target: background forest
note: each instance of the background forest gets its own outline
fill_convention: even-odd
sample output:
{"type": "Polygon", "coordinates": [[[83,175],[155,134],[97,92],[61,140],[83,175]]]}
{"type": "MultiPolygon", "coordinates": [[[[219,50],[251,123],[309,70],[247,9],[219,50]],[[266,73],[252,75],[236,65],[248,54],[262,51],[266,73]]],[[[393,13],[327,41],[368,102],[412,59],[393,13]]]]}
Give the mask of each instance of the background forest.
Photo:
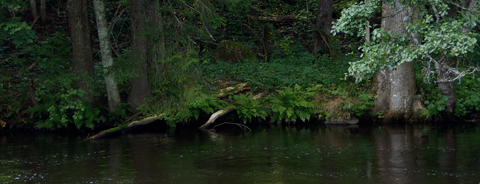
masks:
{"type": "Polygon", "coordinates": [[[0,0],[0,129],[15,129],[21,127],[92,129],[126,124],[142,115],[167,122],[171,126],[198,120],[211,122],[228,113],[234,122],[304,122],[317,119],[340,123],[360,119],[388,121],[397,120],[428,120],[443,118],[469,120],[480,116],[480,79],[475,75],[479,70],[478,25],[478,0],[359,1],[345,0],[153,0],[124,1],[84,0],[28,0],[0,0]]]}

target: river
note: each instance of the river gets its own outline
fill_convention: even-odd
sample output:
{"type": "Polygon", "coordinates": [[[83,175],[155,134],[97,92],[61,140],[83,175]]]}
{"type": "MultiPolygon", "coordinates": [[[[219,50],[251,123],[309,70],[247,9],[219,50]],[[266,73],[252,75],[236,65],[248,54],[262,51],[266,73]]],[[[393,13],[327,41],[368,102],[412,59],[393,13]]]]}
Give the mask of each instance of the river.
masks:
{"type": "Polygon", "coordinates": [[[0,183],[170,183],[174,184],[191,183],[358,183],[480,183],[480,124],[462,124],[454,125],[442,124],[366,125],[361,125],[356,127],[295,124],[289,126],[267,125],[251,127],[251,131],[232,125],[224,125],[217,127],[216,133],[208,133],[192,128],[180,127],[163,130],[134,132],[95,141],[84,141],[85,137],[72,135],[32,134],[0,135],[0,183]]]}

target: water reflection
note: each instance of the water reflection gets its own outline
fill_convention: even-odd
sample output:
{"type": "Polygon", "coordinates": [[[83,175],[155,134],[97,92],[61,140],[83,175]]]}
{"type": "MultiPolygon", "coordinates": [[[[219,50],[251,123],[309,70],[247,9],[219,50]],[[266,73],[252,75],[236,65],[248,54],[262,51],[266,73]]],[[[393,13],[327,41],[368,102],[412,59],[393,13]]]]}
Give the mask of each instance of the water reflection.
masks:
{"type": "Polygon", "coordinates": [[[81,137],[69,137],[50,135],[29,136],[25,135],[7,136],[0,137],[0,182],[5,183],[157,183],[311,183],[323,182],[328,183],[478,183],[480,171],[480,130],[477,124],[464,124],[450,127],[439,125],[364,126],[357,127],[312,125],[308,126],[271,126],[255,128],[251,132],[228,126],[215,132],[209,133],[183,127],[169,132],[144,133],[130,134],[86,143],[81,137]]]}

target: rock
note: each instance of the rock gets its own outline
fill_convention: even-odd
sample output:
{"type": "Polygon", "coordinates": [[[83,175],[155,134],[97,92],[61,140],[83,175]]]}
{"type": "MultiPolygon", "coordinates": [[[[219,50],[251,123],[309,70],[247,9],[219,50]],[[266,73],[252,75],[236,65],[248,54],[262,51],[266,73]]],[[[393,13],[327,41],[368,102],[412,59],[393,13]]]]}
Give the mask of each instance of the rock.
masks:
{"type": "Polygon", "coordinates": [[[420,117],[422,117],[421,111],[425,109],[426,109],[426,108],[423,103],[422,100],[422,95],[416,95],[411,99],[413,100],[412,105],[413,115],[420,117]]]}
{"type": "Polygon", "coordinates": [[[214,59],[217,60],[223,61],[230,64],[237,63],[243,61],[243,60],[256,59],[256,55],[254,52],[247,48],[243,45],[237,42],[227,40],[223,40],[217,48],[215,54],[214,59]]]}
{"type": "Polygon", "coordinates": [[[359,119],[355,117],[351,117],[348,119],[343,118],[339,117],[333,117],[335,118],[330,118],[324,123],[327,125],[354,125],[358,123],[359,121],[359,119]]]}

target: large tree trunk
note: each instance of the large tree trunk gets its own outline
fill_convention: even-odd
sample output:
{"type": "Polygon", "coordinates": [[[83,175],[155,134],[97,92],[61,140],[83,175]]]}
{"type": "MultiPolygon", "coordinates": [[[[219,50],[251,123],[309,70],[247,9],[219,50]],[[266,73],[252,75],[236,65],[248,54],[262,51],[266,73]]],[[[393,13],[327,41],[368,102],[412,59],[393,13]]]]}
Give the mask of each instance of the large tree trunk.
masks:
{"type": "Polygon", "coordinates": [[[332,27],[332,16],[333,4],[333,0],[319,0],[315,25],[316,28],[320,28],[320,30],[315,31],[314,39],[313,52],[315,52],[319,49],[321,49],[325,51],[329,51],[327,39],[332,27]]]}
{"type": "Polygon", "coordinates": [[[90,77],[94,75],[93,61],[93,57],[90,36],[90,30],[88,22],[87,1],[85,0],[69,0],[67,5],[68,13],[69,24],[71,33],[72,49],[73,51],[72,68],[73,73],[78,76],[77,85],[81,89],[88,93],[83,97],[83,100],[90,102],[94,102],[92,96],[90,92],[90,77]]]}
{"type": "Polygon", "coordinates": [[[147,56],[147,61],[149,65],[149,68],[155,69],[155,74],[151,73],[153,75],[148,77],[157,77],[155,78],[161,77],[161,73],[164,67],[162,60],[165,56],[164,57],[165,51],[165,41],[163,31],[162,18],[158,12],[160,4],[158,0],[151,0],[147,6],[146,13],[146,18],[148,22],[147,27],[148,31],[155,34],[148,34],[148,38],[147,47],[148,51],[147,56]]]}
{"type": "MultiPolygon", "coordinates": [[[[407,62],[399,66],[395,70],[389,71],[386,69],[382,69],[375,76],[375,89],[378,96],[375,102],[374,113],[378,114],[383,113],[385,118],[390,119],[394,119],[409,118],[412,113],[411,106],[415,92],[416,83],[413,62],[407,62]]],[[[398,34],[408,33],[404,25],[406,23],[412,19],[409,15],[409,7],[401,7],[397,0],[395,9],[390,9],[390,3],[383,3],[383,10],[382,17],[383,17],[381,26],[387,31],[398,34]]]]}
{"type": "Polygon", "coordinates": [[[390,72],[390,77],[389,77],[391,88],[390,94],[389,113],[388,112],[389,117],[396,119],[402,118],[409,118],[413,112],[411,107],[416,90],[416,84],[414,66],[414,62],[407,62],[397,67],[397,69],[390,72]]]}
{"type": "Polygon", "coordinates": [[[148,7],[148,0],[131,0],[131,8],[132,32],[133,43],[132,50],[132,62],[136,62],[137,72],[138,76],[134,77],[132,80],[131,91],[128,98],[128,102],[130,103],[132,110],[136,110],[145,100],[149,95],[150,91],[150,87],[148,83],[147,70],[148,63],[147,62],[147,40],[145,32],[145,21],[146,15],[145,11],[148,7]]]}
{"type": "MultiPolygon", "coordinates": [[[[107,73],[108,67],[110,67],[113,63],[112,53],[111,52],[109,31],[105,13],[105,8],[103,0],[93,0],[96,17],[100,46],[103,66],[104,66],[104,72],[107,73]]],[[[105,76],[105,80],[108,99],[109,112],[116,112],[121,102],[116,80],[111,73],[105,76]]]]}

